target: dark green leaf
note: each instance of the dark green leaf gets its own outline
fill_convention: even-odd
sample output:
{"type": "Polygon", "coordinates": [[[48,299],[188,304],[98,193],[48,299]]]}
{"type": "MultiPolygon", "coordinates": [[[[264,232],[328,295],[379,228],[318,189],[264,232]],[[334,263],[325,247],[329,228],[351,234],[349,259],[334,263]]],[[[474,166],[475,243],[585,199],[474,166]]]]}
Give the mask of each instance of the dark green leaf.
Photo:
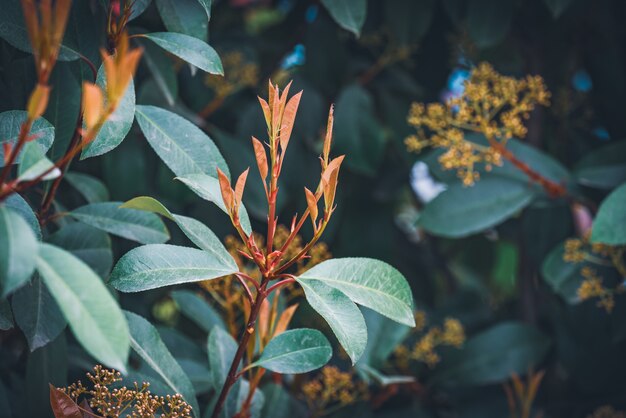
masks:
{"type": "Polygon", "coordinates": [[[74,334],[83,347],[100,362],[121,371],[125,370],[130,344],[128,327],[120,308],[100,279],[88,266],[71,254],[57,247],[47,244],[40,244],[37,268],[44,282],[66,318],[74,334]]]}
{"type": "Polygon", "coordinates": [[[191,248],[164,244],[152,244],[136,248],[128,252],[118,261],[111,274],[109,284],[122,292],[137,292],[171,285],[208,280],[232,274],[239,270],[231,257],[230,264],[225,264],[223,260],[218,259],[203,251],[191,248]]]}
{"type": "Polygon", "coordinates": [[[179,290],[171,292],[171,295],[182,313],[202,329],[207,332],[210,332],[216,325],[226,330],[226,327],[222,319],[216,311],[209,304],[206,300],[190,290],[179,290]]]}
{"type": "Polygon", "coordinates": [[[591,237],[591,241],[595,243],[601,243],[611,245],[622,245],[626,244],[626,182],[610,194],[601,204],[593,224],[591,237]]]}
{"type": "Polygon", "coordinates": [[[159,13],[168,31],[188,35],[206,41],[208,33],[208,17],[205,15],[206,11],[197,0],[156,0],[156,5],[159,13]]]}
{"type": "Polygon", "coordinates": [[[435,380],[441,384],[449,386],[468,386],[490,384],[508,380],[513,372],[522,375],[533,367],[537,367],[543,359],[551,344],[550,339],[540,331],[530,325],[513,322],[499,324],[471,338],[461,350],[455,352],[449,358],[445,358],[436,375],[435,380]]]}
{"type": "Polygon", "coordinates": [[[412,328],[388,319],[369,309],[364,309],[362,312],[366,323],[368,334],[368,340],[366,348],[357,366],[366,365],[374,367],[382,367],[396,348],[407,336],[412,328]]]}
{"type": "Polygon", "coordinates": [[[34,277],[32,281],[18,290],[12,297],[12,304],[16,322],[27,338],[31,352],[44,346],[57,337],[65,328],[67,322],[54,299],[39,277],[34,277]]]}
{"type": "Polygon", "coordinates": [[[626,181],[626,141],[622,140],[605,146],[585,156],[575,167],[574,174],[578,182],[585,186],[607,189],[611,189],[616,187],[626,181]]]}
{"type": "Polygon", "coordinates": [[[196,38],[186,35],[178,33],[159,32],[141,35],[156,43],[160,47],[187,62],[211,74],[223,75],[223,70],[221,61],[215,50],[206,43],[196,38]]]}
{"type": "Polygon", "coordinates": [[[322,3],[336,22],[343,28],[352,32],[358,37],[359,36],[366,17],[367,7],[367,0],[322,0],[322,3]]]}
{"type": "Polygon", "coordinates": [[[460,183],[455,183],[427,204],[419,220],[419,224],[431,233],[442,236],[456,238],[467,236],[480,232],[497,225],[526,207],[532,200],[534,196],[532,189],[525,183],[502,177],[489,176],[477,181],[473,186],[467,187],[460,183]]]}
{"type": "Polygon", "coordinates": [[[292,374],[305,373],[320,368],[326,364],[332,356],[332,348],[324,335],[319,331],[312,329],[296,329],[283,332],[271,340],[264,349],[259,359],[247,367],[262,367],[277,373],[288,374],[292,374]]]}
{"type": "Polygon", "coordinates": [[[469,34],[479,48],[487,48],[499,44],[505,38],[508,33],[513,15],[514,2],[494,0],[470,0],[468,5],[467,24],[469,34]]]}
{"type": "Polygon", "coordinates": [[[208,354],[209,368],[211,372],[213,387],[216,391],[220,390],[226,380],[229,370],[237,349],[237,343],[228,332],[221,327],[215,326],[210,332],[208,336],[208,354]]]}
{"type": "Polygon", "coordinates": [[[83,261],[97,273],[100,277],[107,277],[110,272],[113,262],[113,254],[111,246],[111,240],[107,233],[88,225],[77,222],[73,222],[66,225],[50,236],[48,240],[50,243],[69,251],[83,261]]]}
{"type": "Polygon", "coordinates": [[[199,416],[199,408],[193,386],[188,377],[171,354],[161,339],[157,330],[144,318],[131,312],[125,311],[124,313],[128,322],[131,339],[131,346],[136,353],[155,371],[174,392],[182,395],[185,400],[192,408],[194,416],[199,416]]]}
{"type": "Polygon", "coordinates": [[[37,218],[33,211],[26,201],[17,193],[13,193],[4,202],[7,207],[24,218],[34,232],[36,237],[38,241],[41,241],[42,237],[41,229],[37,218]]]}
{"type": "Polygon", "coordinates": [[[151,42],[140,42],[144,50],[142,61],[145,62],[152,74],[157,87],[161,91],[167,102],[171,107],[175,104],[178,93],[178,82],[173,62],[162,49],[157,47],[151,42]]]}
{"type": "Polygon", "coordinates": [[[0,330],[4,331],[13,328],[14,324],[12,310],[11,312],[11,307],[7,299],[0,299],[0,330]]]}
{"type": "Polygon", "coordinates": [[[543,0],[552,13],[552,15],[556,18],[560,17],[564,12],[571,4],[572,0],[543,0]]]}
{"type": "Polygon", "coordinates": [[[161,243],[169,240],[169,234],[165,226],[160,218],[154,214],[132,209],[121,208],[122,202],[103,202],[101,203],[95,203],[83,206],[76,209],[70,213],[73,217],[86,224],[118,236],[124,238],[142,243],[161,243]]]}
{"type": "Polygon", "coordinates": [[[0,286],[3,298],[18,288],[26,283],[31,276],[35,268],[38,245],[37,240],[31,228],[22,217],[5,206],[0,206],[0,286]]]}
{"type": "Polygon", "coordinates": [[[66,337],[62,334],[52,342],[44,347],[38,349],[28,355],[26,362],[26,371],[24,388],[28,396],[28,402],[21,405],[20,411],[27,417],[51,417],[49,384],[62,387],[67,384],[68,356],[66,337]]]}
{"type": "Polygon", "coordinates": [[[375,174],[381,162],[384,155],[385,140],[382,128],[374,116],[374,101],[368,91],[358,84],[352,84],[342,90],[336,104],[334,142],[335,152],[339,154],[347,154],[345,164],[353,170],[362,174],[371,175],[375,174]]]}
{"type": "Polygon", "coordinates": [[[550,252],[543,262],[542,269],[542,275],[545,281],[549,284],[553,291],[562,297],[567,303],[574,304],[580,302],[577,291],[584,279],[580,273],[581,268],[587,263],[582,264],[574,263],[569,263],[563,260],[564,252],[564,245],[560,244],[550,252]]]}
{"type": "Polygon", "coordinates": [[[64,179],[68,181],[87,201],[89,203],[97,203],[104,202],[109,200],[109,194],[108,190],[102,181],[90,175],[77,172],[69,172],[65,174],[64,179]]]}
{"type": "MultiPolygon", "coordinates": [[[[0,143],[8,142],[14,144],[17,142],[22,124],[27,119],[27,111],[13,110],[0,113],[0,143]]],[[[55,129],[45,118],[39,118],[33,122],[29,135],[34,138],[35,143],[39,145],[43,153],[47,152],[53,144],[55,136],[55,129]]],[[[0,167],[4,167],[4,150],[0,148],[0,167]]],[[[16,159],[16,163],[22,162],[23,150],[16,159]]]]}

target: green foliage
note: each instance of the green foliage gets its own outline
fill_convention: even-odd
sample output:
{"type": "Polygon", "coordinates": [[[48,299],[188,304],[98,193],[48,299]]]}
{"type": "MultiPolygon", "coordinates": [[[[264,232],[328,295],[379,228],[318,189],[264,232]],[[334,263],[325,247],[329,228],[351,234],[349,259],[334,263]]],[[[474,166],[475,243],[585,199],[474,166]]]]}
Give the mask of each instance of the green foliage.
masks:
{"type": "Polygon", "coordinates": [[[593,223],[593,231],[591,237],[592,242],[596,242],[611,245],[622,245],[626,244],[626,184],[623,184],[614,190],[603,202],[593,223]]]}

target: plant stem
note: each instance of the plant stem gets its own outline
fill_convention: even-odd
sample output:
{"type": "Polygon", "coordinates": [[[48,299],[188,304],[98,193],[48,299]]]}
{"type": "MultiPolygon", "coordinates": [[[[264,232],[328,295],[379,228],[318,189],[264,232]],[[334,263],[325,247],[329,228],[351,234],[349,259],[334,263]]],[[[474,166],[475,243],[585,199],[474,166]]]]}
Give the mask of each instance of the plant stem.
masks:
{"type": "Polygon", "coordinates": [[[264,278],[261,287],[260,291],[258,291],[254,302],[252,305],[249,318],[245,328],[242,331],[240,338],[238,347],[232,362],[225,382],[220,393],[218,400],[211,416],[213,418],[217,418],[222,410],[228,394],[237,379],[237,370],[245,352],[250,338],[254,333],[254,329],[259,312],[263,301],[266,297],[265,287],[269,279],[264,278]]]}

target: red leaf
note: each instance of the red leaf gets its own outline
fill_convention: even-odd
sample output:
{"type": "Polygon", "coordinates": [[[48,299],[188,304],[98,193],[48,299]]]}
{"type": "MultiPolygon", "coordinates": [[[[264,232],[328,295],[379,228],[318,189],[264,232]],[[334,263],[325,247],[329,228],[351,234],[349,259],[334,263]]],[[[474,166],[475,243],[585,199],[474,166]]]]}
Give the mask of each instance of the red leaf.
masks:
{"type": "Polygon", "coordinates": [[[283,154],[285,153],[292,131],[295,119],[302,94],[302,90],[290,99],[285,108],[281,124],[282,124],[280,131],[280,143],[283,154]]]}
{"type": "Polygon", "coordinates": [[[328,164],[329,155],[332,141],[332,135],[334,116],[334,107],[335,106],[331,105],[328,118],[326,136],[324,141],[323,150],[323,160],[326,165],[328,164]]]}
{"type": "Polygon", "coordinates": [[[227,177],[219,168],[217,168],[218,176],[222,198],[228,212],[231,213],[234,206],[234,193],[230,185],[229,179],[227,177]]]}
{"type": "Polygon", "coordinates": [[[316,222],[318,215],[318,211],[317,200],[315,196],[307,187],[304,188],[307,202],[307,205],[310,213],[311,219],[313,223],[314,229],[316,229],[316,222]]]}
{"type": "Polygon", "coordinates": [[[247,177],[249,172],[249,168],[248,168],[240,175],[237,181],[235,189],[235,203],[237,207],[237,211],[241,203],[247,177]]]}
{"type": "Polygon", "coordinates": [[[54,414],[56,418],[84,418],[77,404],[64,392],[50,384],[49,383],[50,395],[50,403],[54,414]]]}
{"type": "Polygon", "coordinates": [[[266,153],[265,149],[262,143],[256,138],[252,136],[252,140],[259,172],[263,181],[265,182],[268,174],[268,165],[266,153]]]}

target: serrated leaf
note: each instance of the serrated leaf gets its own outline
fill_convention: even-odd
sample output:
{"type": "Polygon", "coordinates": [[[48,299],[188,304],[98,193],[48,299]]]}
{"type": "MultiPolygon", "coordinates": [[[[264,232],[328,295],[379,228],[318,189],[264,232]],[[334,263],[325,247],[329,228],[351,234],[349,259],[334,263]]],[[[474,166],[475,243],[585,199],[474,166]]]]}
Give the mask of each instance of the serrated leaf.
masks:
{"type": "Polygon", "coordinates": [[[414,326],[413,301],[411,290],[406,280],[401,273],[391,266],[379,260],[364,258],[340,258],[325,261],[315,266],[298,277],[297,281],[301,284],[310,280],[319,281],[342,292],[354,302],[367,307],[387,317],[405,325],[414,326]]]}
{"type": "MultiPolygon", "coordinates": [[[[17,142],[22,124],[27,119],[27,111],[13,110],[0,113],[0,144],[8,142],[14,144],[17,142]]],[[[45,119],[40,117],[34,121],[28,135],[34,138],[33,142],[38,145],[42,153],[45,154],[53,144],[55,136],[55,128],[45,119]]],[[[4,151],[0,146],[0,167],[5,166],[4,151]]],[[[24,154],[24,150],[22,150],[15,161],[20,163],[24,154]]]]}
{"type": "Polygon", "coordinates": [[[182,395],[186,402],[191,406],[194,416],[199,417],[199,407],[196,399],[196,395],[192,384],[188,377],[169,351],[161,339],[157,330],[147,320],[140,316],[128,311],[123,311],[128,322],[131,337],[130,341],[132,349],[153,369],[174,392],[182,395]]]}
{"type": "Polygon", "coordinates": [[[234,268],[236,264],[234,260],[219,239],[209,228],[199,221],[189,217],[173,214],[163,205],[155,199],[146,196],[142,196],[130,200],[122,205],[122,207],[148,211],[162,215],[174,221],[191,241],[200,248],[220,260],[225,264],[234,268]]]}
{"type": "Polygon", "coordinates": [[[229,172],[225,161],[218,149],[210,138],[205,134],[194,124],[172,112],[154,106],[138,105],[136,109],[137,120],[142,131],[151,146],[162,160],[176,176],[185,176],[193,174],[203,173],[213,177],[217,177],[217,167],[227,173],[229,172]]]}
{"type": "Polygon", "coordinates": [[[35,268],[38,245],[36,237],[31,228],[23,218],[12,210],[5,206],[0,206],[0,286],[3,298],[18,288],[26,283],[33,273],[35,268]]]}
{"type": "Polygon", "coordinates": [[[483,178],[470,187],[466,187],[459,183],[453,184],[427,204],[419,219],[419,224],[432,234],[446,237],[457,238],[463,237],[477,233],[499,224],[527,206],[534,198],[533,190],[526,183],[502,177],[491,176],[483,178]]]}
{"type": "Polygon", "coordinates": [[[121,292],[137,292],[171,285],[208,280],[232,274],[238,271],[236,264],[225,264],[222,260],[218,259],[203,251],[192,248],[163,244],[152,244],[136,248],[128,252],[118,261],[111,274],[109,284],[121,292]]]}
{"type": "Polygon", "coordinates": [[[622,245],[626,244],[626,182],[612,192],[608,197],[604,199],[593,222],[591,238],[591,241],[595,243],[601,243],[609,245],[622,245]]]}
{"type": "Polygon", "coordinates": [[[146,244],[153,243],[163,243],[169,239],[169,234],[165,226],[160,218],[154,214],[133,209],[121,208],[122,202],[104,202],[85,205],[76,209],[70,213],[71,216],[84,223],[115,235],[131,240],[146,244]]]}
{"type": "Polygon", "coordinates": [[[321,2],[327,9],[334,20],[343,28],[350,31],[359,37],[363,24],[364,24],[367,10],[367,0],[322,0],[321,2]]]}
{"type": "Polygon", "coordinates": [[[254,367],[262,367],[277,373],[288,374],[292,374],[305,373],[320,368],[326,364],[332,356],[332,348],[324,335],[319,331],[312,329],[296,329],[283,332],[269,341],[258,360],[248,366],[249,368],[254,367]]]}
{"type": "Polygon", "coordinates": [[[183,314],[185,316],[197,325],[204,331],[209,332],[216,326],[226,329],[226,327],[222,319],[216,311],[209,305],[207,301],[193,292],[188,290],[178,290],[172,292],[171,295],[174,300],[183,314]]]}
{"type": "Polygon", "coordinates": [[[40,244],[37,260],[37,269],[48,289],[53,296],[77,339],[86,350],[100,362],[121,371],[125,371],[130,343],[129,331],[121,309],[100,279],[87,265],[71,254],[50,244],[40,244]]]}
{"type": "MultiPolygon", "coordinates": [[[[182,182],[200,197],[214,203],[223,211],[228,214],[228,212],[222,198],[219,182],[216,178],[203,174],[192,174],[182,177],[177,177],[176,179],[182,182]]],[[[244,205],[242,204],[239,210],[240,221],[243,229],[247,234],[250,234],[252,230],[248,213],[244,205]]]]}
{"type": "Polygon", "coordinates": [[[206,43],[191,36],[178,33],[164,32],[159,32],[141,35],[149,39],[165,50],[208,73],[212,74],[223,75],[223,69],[221,61],[215,50],[206,43]]]}
{"type": "Polygon", "coordinates": [[[302,281],[298,280],[304,290],[307,301],[313,309],[321,315],[326,321],[352,361],[354,365],[364,352],[367,342],[367,330],[363,316],[355,303],[351,301],[349,297],[337,289],[329,286],[323,282],[318,280],[306,280],[302,281]]]}
{"type": "MultiPolygon", "coordinates": [[[[135,92],[133,79],[131,78],[126,90],[113,114],[105,122],[95,138],[82,150],[80,160],[101,155],[106,153],[116,148],[124,139],[130,130],[133,124],[135,109],[135,92]]],[[[104,91],[106,91],[107,81],[104,66],[101,66],[97,73],[96,84],[104,91]]]]}
{"type": "Polygon", "coordinates": [[[67,322],[60,309],[50,293],[39,277],[34,277],[32,281],[18,290],[12,297],[12,303],[15,320],[18,325],[26,337],[31,351],[44,346],[55,339],[65,328],[67,322]]]}

